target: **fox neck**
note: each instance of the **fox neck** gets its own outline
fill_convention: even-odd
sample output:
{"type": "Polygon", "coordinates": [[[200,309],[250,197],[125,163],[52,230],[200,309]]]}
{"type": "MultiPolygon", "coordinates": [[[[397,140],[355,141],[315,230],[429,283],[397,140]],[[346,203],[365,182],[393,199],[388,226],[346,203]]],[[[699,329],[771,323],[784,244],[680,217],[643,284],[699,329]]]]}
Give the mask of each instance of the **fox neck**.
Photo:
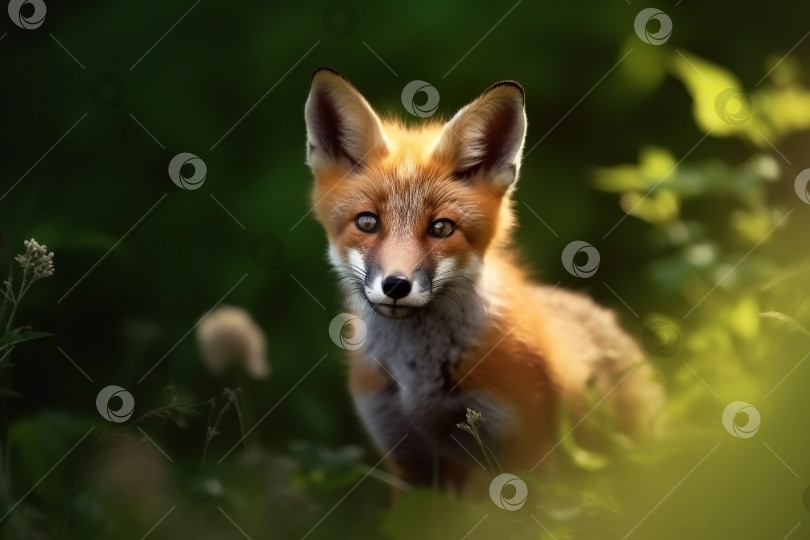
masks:
{"type": "Polygon", "coordinates": [[[462,356],[476,344],[490,318],[489,303],[481,286],[481,267],[471,275],[464,276],[469,279],[452,284],[452,290],[440,292],[432,302],[408,318],[400,319],[390,319],[372,312],[370,316],[364,316],[367,328],[365,348],[369,361],[380,363],[399,386],[400,392],[434,396],[452,391],[455,384],[449,377],[452,369],[462,356]]]}

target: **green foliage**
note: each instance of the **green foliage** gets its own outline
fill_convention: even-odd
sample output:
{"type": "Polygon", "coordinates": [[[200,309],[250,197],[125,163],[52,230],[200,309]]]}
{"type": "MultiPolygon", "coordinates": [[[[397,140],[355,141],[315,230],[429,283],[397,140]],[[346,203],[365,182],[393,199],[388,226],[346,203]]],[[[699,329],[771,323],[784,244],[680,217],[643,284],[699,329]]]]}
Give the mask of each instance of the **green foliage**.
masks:
{"type": "Polygon", "coordinates": [[[773,86],[766,86],[747,94],[739,80],[730,71],[691,54],[672,55],[671,61],[672,71],[685,85],[693,100],[693,114],[700,129],[715,136],[737,136],[760,148],[766,149],[793,132],[804,130],[810,127],[810,91],[801,85],[796,61],[779,62],[770,68],[773,86]]]}
{"type": "MultiPolygon", "coordinates": [[[[810,115],[806,45],[793,48],[808,29],[795,3],[771,2],[759,17],[737,4],[684,2],[667,8],[675,30],[666,46],[643,44],[632,31],[637,3],[520,3],[496,25],[511,4],[357,4],[337,29],[327,23],[327,3],[232,5],[202,1],[166,33],[191,5],[100,3],[77,10],[48,5],[48,19],[40,31],[11,30],[0,39],[6,107],[0,144],[10,150],[0,166],[0,221],[10,239],[39,238],[55,250],[60,272],[29,290],[8,248],[1,253],[14,270],[14,286],[3,285],[7,308],[0,313],[0,517],[1,538],[230,538],[243,534],[254,538],[625,538],[782,538],[807,517],[803,503],[810,447],[806,352],[810,349],[810,263],[805,246],[810,207],[795,197],[793,179],[806,166],[810,115]],[[344,367],[326,329],[340,302],[324,259],[324,234],[311,217],[302,113],[311,71],[328,64],[346,73],[375,106],[401,113],[400,91],[409,80],[427,80],[441,92],[440,110],[449,114],[497,79],[516,79],[526,87],[529,135],[517,199],[521,224],[516,244],[544,281],[586,291],[615,308],[648,352],[669,395],[657,439],[639,447],[614,436],[607,408],[597,405],[585,426],[600,431],[608,447],[592,451],[573,436],[562,438],[548,478],[511,470],[529,485],[526,505],[515,513],[494,506],[484,488],[472,502],[426,490],[410,490],[390,504],[396,480],[384,474],[347,396],[344,367]],[[267,334],[272,374],[265,382],[208,374],[188,330],[224,295],[227,303],[246,307],[267,334]],[[561,248],[573,239],[590,239],[603,255],[598,275],[587,281],[571,278],[558,263],[561,248]],[[107,384],[120,384],[134,394],[137,414],[126,424],[111,424],[96,414],[94,397],[107,384]],[[208,165],[206,184],[195,192],[177,189],[165,173],[172,155],[195,151],[208,165]],[[737,399],[753,404],[762,414],[761,428],[751,439],[734,438],[721,423],[723,409],[737,399]],[[98,82],[107,76],[126,88],[118,104],[98,98],[98,82]],[[272,266],[254,256],[254,240],[277,238],[272,266]],[[87,373],[86,379],[57,348],[57,344],[87,373]]],[[[573,421],[561,414],[560,436],[570,433],[573,421]]]]}

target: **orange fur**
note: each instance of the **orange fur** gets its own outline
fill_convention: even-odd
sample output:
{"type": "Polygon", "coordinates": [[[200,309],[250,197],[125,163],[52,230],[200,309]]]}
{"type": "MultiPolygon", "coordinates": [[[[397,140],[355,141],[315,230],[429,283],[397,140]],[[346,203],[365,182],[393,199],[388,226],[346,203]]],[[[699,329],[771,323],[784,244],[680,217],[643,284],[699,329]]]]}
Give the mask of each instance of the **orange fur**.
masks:
{"type": "MultiPolygon", "coordinates": [[[[586,388],[590,383],[615,411],[620,429],[633,438],[647,437],[663,395],[637,345],[619,327],[615,315],[584,296],[535,284],[516,261],[510,241],[515,222],[511,198],[520,163],[525,125],[522,90],[514,82],[494,86],[447,122],[427,121],[413,128],[395,120],[380,120],[365,100],[344,78],[329,69],[316,72],[307,108],[309,159],[316,181],[311,195],[317,218],[327,231],[333,264],[351,284],[346,289],[349,308],[366,318],[370,331],[367,344],[350,356],[350,388],[364,420],[395,474],[407,482],[424,485],[438,471],[440,485],[463,492],[486,493],[485,479],[496,471],[483,472],[473,463],[458,459],[452,438],[462,438],[475,450],[474,442],[453,425],[464,417],[453,418],[465,404],[486,409],[483,427],[486,438],[504,471],[541,470],[558,442],[558,419],[563,404],[571,411],[575,422],[589,414],[586,388]],[[405,305],[405,315],[397,315],[397,302],[406,302],[419,291],[392,300],[378,291],[382,277],[395,274],[416,284],[422,279],[431,290],[405,305]],[[439,238],[430,235],[430,227],[439,218],[455,222],[453,234],[439,238]],[[357,215],[371,212],[380,225],[378,231],[362,231],[356,223],[357,215]],[[444,284],[439,273],[443,267],[459,280],[444,284]],[[401,434],[413,437],[400,449],[394,447],[401,434]],[[408,380],[409,389],[394,373],[408,380]]],[[[582,428],[576,434],[586,441],[590,436],[582,428]]]]}

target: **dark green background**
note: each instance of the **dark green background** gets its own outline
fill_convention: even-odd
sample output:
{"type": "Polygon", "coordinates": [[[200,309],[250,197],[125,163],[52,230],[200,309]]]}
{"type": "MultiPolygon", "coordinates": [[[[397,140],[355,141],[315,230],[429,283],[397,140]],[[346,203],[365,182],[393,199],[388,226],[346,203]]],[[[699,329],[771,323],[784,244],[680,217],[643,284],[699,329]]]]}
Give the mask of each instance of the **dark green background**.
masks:
{"type": "MultiPolygon", "coordinates": [[[[605,240],[602,235],[623,216],[616,194],[596,192],[589,184],[595,167],[635,161],[642,145],[667,147],[678,160],[703,136],[692,118],[690,98],[681,83],[666,72],[664,51],[688,51],[732,70],[749,89],[764,75],[767,59],[784,55],[808,30],[806,7],[796,3],[684,2],[656,4],[673,18],[673,36],[662,48],[642,43],[632,29],[639,2],[522,2],[493,29],[493,24],[513,6],[512,2],[377,3],[352,1],[349,11],[329,20],[327,2],[222,2],[203,0],[134,67],[130,67],[192,6],[192,2],[47,2],[47,20],[38,30],[22,30],[0,15],[0,20],[0,126],[0,195],[27,172],[26,176],[0,203],[0,222],[15,254],[32,235],[55,252],[56,275],[33,288],[17,319],[56,336],[15,350],[12,386],[24,396],[11,404],[12,419],[69,413],[111,430],[95,413],[94,398],[100,387],[115,383],[133,392],[138,412],[163,405],[163,387],[170,384],[199,401],[217,396],[231,381],[210,376],[200,360],[192,332],[140,383],[136,382],[247,272],[224,303],[246,307],[266,332],[273,373],[267,381],[247,383],[255,419],[271,408],[322,356],[329,355],[257,428],[257,437],[272,453],[287,454],[294,439],[326,447],[365,446],[365,464],[378,461],[353,413],[345,386],[342,353],[328,338],[328,323],[340,309],[335,281],[326,265],[324,234],[311,215],[292,228],[309,210],[303,109],[312,70],[326,64],[343,72],[377,109],[406,117],[399,96],[404,84],[415,79],[427,80],[441,92],[440,112],[448,116],[496,80],[515,79],[526,88],[529,125],[526,149],[545,137],[525,160],[516,197],[521,226],[516,238],[528,264],[546,281],[584,290],[619,310],[636,336],[642,328],[602,283],[608,283],[637,313],[683,313],[691,304],[651,283],[646,268],[662,254],[651,239],[650,226],[629,217],[605,240]],[[567,274],[560,263],[562,247],[578,238],[595,244],[603,256],[597,279],[585,282],[567,274]],[[208,164],[207,180],[197,191],[182,191],[168,179],[167,164],[178,152],[193,152],[208,164]],[[283,242],[282,265],[266,269],[250,255],[250,243],[260,234],[272,234],[283,242]],[[166,198],[60,302],[56,302],[167,192],[166,198]],[[94,379],[90,383],[57,351],[59,345],[94,379]],[[40,157],[84,114],[84,119],[39,163],[40,157]],[[596,85],[630,47],[633,55],[596,85]],[[524,201],[554,229],[556,237],[526,209],[524,201]],[[216,197],[246,228],[240,228],[211,197],[216,197]],[[324,310],[293,280],[293,275],[324,305],[324,310]],[[131,116],[136,117],[166,148],[151,139],[131,116]],[[56,37],[85,68],[59,47],[56,37]]],[[[184,431],[166,426],[156,438],[178,462],[199,459],[205,432],[205,413],[184,431]]],[[[327,537],[362,509],[384,508],[385,485],[365,485],[319,533],[327,537]]],[[[689,160],[717,158],[734,165],[751,155],[751,148],[735,139],[709,138],[692,153],[689,160]]],[[[229,421],[209,450],[216,459],[238,439],[238,429],[229,421]]],[[[710,230],[727,218],[713,204],[693,209],[710,230]]],[[[794,198],[789,182],[771,189],[772,202],[794,198]]],[[[81,447],[63,472],[64,482],[73,483],[81,447]]],[[[810,41],[793,51],[802,66],[810,59],[810,41]]],[[[78,438],[56,438],[54,458],[78,438]]],[[[37,476],[15,478],[21,495],[37,476]]],[[[800,517],[767,534],[779,539],[800,517]]],[[[793,174],[807,166],[796,153],[793,174]]],[[[57,522],[59,502],[45,511],[57,522]]],[[[658,538],[653,524],[640,537],[658,538]]],[[[678,530],[695,532],[686,518],[678,530]]]]}

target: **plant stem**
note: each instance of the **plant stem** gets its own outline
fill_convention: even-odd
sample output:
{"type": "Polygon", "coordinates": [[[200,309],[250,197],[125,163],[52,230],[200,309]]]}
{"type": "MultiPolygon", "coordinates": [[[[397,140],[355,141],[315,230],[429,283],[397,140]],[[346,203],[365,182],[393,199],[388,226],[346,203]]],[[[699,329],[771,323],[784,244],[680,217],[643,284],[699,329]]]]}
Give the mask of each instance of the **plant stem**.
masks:
{"type": "MultiPolygon", "coordinates": [[[[5,333],[9,332],[13,323],[16,312],[22,298],[25,292],[25,289],[28,273],[24,271],[23,277],[21,283],[19,292],[16,297],[12,302],[12,306],[7,323],[6,322],[5,333]]],[[[8,289],[10,295],[11,293],[11,288],[9,283],[9,287],[8,289]]]]}
{"type": "Polygon", "coordinates": [[[475,440],[476,440],[483,455],[487,464],[488,470],[493,471],[494,469],[488,453],[484,445],[476,428],[474,435],[475,440]]]}
{"type": "Polygon", "coordinates": [[[3,299],[2,304],[0,304],[0,326],[2,323],[8,303],[11,301],[13,303],[14,301],[12,292],[10,286],[6,286],[5,290],[0,290],[2,293],[4,298],[3,299]]]}
{"type": "Polygon", "coordinates": [[[249,447],[256,449],[259,445],[259,438],[258,433],[254,431],[249,434],[245,435],[244,425],[249,425],[253,426],[255,422],[254,410],[249,390],[249,382],[242,371],[238,370],[234,372],[234,381],[239,391],[236,402],[236,406],[239,423],[240,433],[242,437],[244,450],[247,456],[249,447]],[[240,396],[243,405],[240,409],[238,405],[240,396]]]}
{"type": "Polygon", "coordinates": [[[248,454],[248,449],[244,426],[242,409],[239,405],[238,399],[234,403],[234,404],[238,420],[239,427],[242,438],[243,449],[246,455],[248,454]]]}
{"type": "Polygon", "coordinates": [[[13,277],[13,268],[11,252],[8,247],[8,245],[4,230],[0,227],[0,248],[7,252],[9,256],[8,259],[8,285],[4,294],[4,298],[0,307],[0,324],[1,326],[7,305],[10,300],[13,301],[13,297],[11,289],[11,284],[13,277]]]}
{"type": "Polygon", "coordinates": [[[17,307],[17,303],[13,303],[12,306],[7,323],[5,328],[4,333],[8,333],[9,332],[16,313],[17,307]]]}
{"type": "Polygon", "coordinates": [[[226,396],[226,400],[219,412],[212,426],[210,423],[210,415],[209,418],[209,425],[207,429],[206,436],[201,463],[204,464],[207,454],[208,447],[210,442],[215,436],[219,434],[219,429],[225,414],[230,407],[235,404],[238,398],[237,396],[238,388],[235,388],[232,393],[226,396]]]}

